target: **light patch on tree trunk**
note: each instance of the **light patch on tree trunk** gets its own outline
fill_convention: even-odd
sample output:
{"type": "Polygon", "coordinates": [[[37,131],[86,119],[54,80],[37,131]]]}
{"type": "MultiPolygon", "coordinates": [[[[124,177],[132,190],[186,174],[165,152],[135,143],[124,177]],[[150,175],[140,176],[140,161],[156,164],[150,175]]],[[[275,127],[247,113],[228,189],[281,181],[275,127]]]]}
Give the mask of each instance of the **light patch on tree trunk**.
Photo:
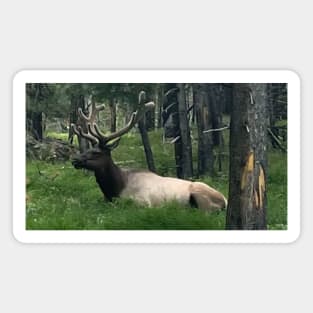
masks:
{"type": "Polygon", "coordinates": [[[241,190],[244,190],[246,186],[249,176],[253,175],[254,167],[254,153],[252,152],[250,152],[248,156],[247,161],[244,167],[242,172],[241,185],[241,190]]]}
{"type": "Polygon", "coordinates": [[[259,208],[260,207],[258,194],[256,190],[254,188],[254,196],[256,207],[259,208]]]}
{"type": "Polygon", "coordinates": [[[261,164],[259,164],[259,170],[258,185],[259,189],[258,191],[260,202],[259,200],[259,205],[257,205],[258,210],[259,209],[263,209],[263,204],[265,189],[266,191],[265,184],[265,176],[263,168],[261,164]]]}

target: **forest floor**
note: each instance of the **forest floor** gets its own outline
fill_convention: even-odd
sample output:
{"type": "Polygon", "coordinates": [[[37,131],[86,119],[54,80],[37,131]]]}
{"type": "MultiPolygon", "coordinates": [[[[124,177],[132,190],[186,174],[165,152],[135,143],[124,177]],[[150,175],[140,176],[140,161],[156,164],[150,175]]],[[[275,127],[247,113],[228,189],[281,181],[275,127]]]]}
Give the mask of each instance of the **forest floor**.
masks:
{"type": "MultiPolygon", "coordinates": [[[[69,162],[62,163],[58,162],[53,163],[27,160],[26,173],[27,196],[26,201],[26,226],[28,230],[106,230],[110,229],[117,230],[135,229],[148,230],[174,229],[181,230],[221,230],[225,229],[226,212],[204,213],[194,208],[182,207],[173,202],[165,204],[160,207],[149,207],[141,206],[128,199],[117,199],[111,203],[103,201],[103,196],[96,182],[93,174],[83,170],[75,170],[69,162]]],[[[287,229],[287,154],[277,150],[271,150],[269,154],[269,163],[267,189],[268,207],[267,220],[269,229],[287,229]]],[[[140,136],[134,132],[123,137],[118,148],[113,151],[113,159],[120,167],[141,168],[146,168],[146,162],[140,136]]],[[[175,176],[175,166],[173,145],[166,143],[162,145],[162,132],[150,132],[149,135],[154,156],[157,173],[163,176],[175,176]]],[[[195,180],[205,182],[221,192],[227,197],[228,193],[228,163],[226,157],[222,164],[222,171],[216,173],[213,178],[205,177],[196,178],[195,180]]],[[[67,134],[48,134],[66,140],[67,134]]],[[[194,167],[196,170],[196,147],[194,147],[194,167]]]]}

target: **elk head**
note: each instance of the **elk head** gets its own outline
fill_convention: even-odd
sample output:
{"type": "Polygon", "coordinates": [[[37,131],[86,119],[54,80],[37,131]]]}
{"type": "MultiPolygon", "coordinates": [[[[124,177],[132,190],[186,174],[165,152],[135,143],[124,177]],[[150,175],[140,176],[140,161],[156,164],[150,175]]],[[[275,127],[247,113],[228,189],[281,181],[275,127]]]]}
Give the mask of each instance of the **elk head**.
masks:
{"type": "Polygon", "coordinates": [[[103,135],[95,121],[97,112],[103,110],[104,106],[96,106],[94,102],[92,102],[91,109],[88,116],[85,115],[80,108],[78,109],[79,119],[79,127],[74,124],[71,125],[75,134],[90,141],[92,145],[92,149],[90,149],[85,152],[80,154],[73,158],[72,164],[77,169],[84,168],[93,171],[102,170],[114,165],[111,156],[111,151],[118,146],[120,138],[129,131],[143,116],[146,110],[154,107],[154,102],[145,102],[145,92],[141,91],[139,94],[139,105],[136,111],[132,112],[129,122],[121,129],[109,135],[103,135]]]}

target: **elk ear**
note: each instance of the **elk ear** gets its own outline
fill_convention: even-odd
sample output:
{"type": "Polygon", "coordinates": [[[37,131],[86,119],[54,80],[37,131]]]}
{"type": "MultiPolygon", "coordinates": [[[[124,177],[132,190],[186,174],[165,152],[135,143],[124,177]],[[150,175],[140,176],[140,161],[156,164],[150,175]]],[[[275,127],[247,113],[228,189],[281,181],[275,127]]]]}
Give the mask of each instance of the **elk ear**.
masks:
{"type": "Polygon", "coordinates": [[[115,149],[119,144],[121,137],[120,137],[112,143],[111,144],[107,144],[106,147],[108,149],[111,151],[115,149]]]}

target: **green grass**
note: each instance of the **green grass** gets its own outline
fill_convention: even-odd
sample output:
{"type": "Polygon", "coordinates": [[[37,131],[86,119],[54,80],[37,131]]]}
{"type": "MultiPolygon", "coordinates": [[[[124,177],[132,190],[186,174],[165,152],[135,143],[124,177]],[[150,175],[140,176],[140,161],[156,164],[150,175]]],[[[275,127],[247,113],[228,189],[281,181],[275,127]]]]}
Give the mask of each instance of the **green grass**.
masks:
{"type": "MultiPolygon", "coordinates": [[[[49,131],[45,133],[45,136],[51,138],[59,139],[64,141],[68,141],[68,135],[67,131],[66,133],[61,133],[49,131]]],[[[74,136],[73,143],[77,145],[78,143],[77,136],[74,136]]]]}
{"type": "Polygon", "coordinates": [[[267,215],[269,229],[287,229],[287,154],[279,151],[269,153],[269,169],[267,185],[268,210],[267,215]]]}
{"type": "Polygon", "coordinates": [[[181,207],[174,202],[155,208],[145,208],[128,199],[116,199],[113,203],[103,202],[103,196],[96,183],[93,175],[87,172],[75,170],[69,163],[53,165],[37,161],[27,163],[27,178],[28,182],[27,191],[28,198],[27,205],[27,229],[223,229],[225,213],[218,213],[207,215],[195,209],[181,207]]]}
{"type": "MultiPolygon", "coordinates": [[[[74,229],[80,230],[85,229],[93,230],[112,229],[184,229],[188,230],[195,229],[221,230],[225,228],[225,212],[213,213],[209,214],[189,207],[182,207],[175,203],[167,203],[160,207],[147,208],[127,199],[116,199],[113,203],[105,202],[92,173],[81,170],[75,170],[69,162],[51,164],[40,161],[27,161],[27,200],[26,204],[27,218],[26,224],[28,229],[43,229],[47,230],[74,229]]],[[[267,192],[268,200],[268,229],[287,229],[287,155],[278,151],[269,152],[269,172],[267,192]]],[[[140,137],[136,134],[132,133],[126,135],[121,141],[120,145],[113,153],[113,158],[121,167],[145,168],[146,164],[144,152],[140,137]]],[[[162,145],[162,135],[159,131],[149,133],[158,172],[162,175],[175,176],[175,165],[173,155],[173,145],[167,144],[162,145]]],[[[203,177],[198,179],[209,184],[226,195],[228,194],[228,166],[226,160],[223,166],[223,171],[213,178],[203,177]]]]}

